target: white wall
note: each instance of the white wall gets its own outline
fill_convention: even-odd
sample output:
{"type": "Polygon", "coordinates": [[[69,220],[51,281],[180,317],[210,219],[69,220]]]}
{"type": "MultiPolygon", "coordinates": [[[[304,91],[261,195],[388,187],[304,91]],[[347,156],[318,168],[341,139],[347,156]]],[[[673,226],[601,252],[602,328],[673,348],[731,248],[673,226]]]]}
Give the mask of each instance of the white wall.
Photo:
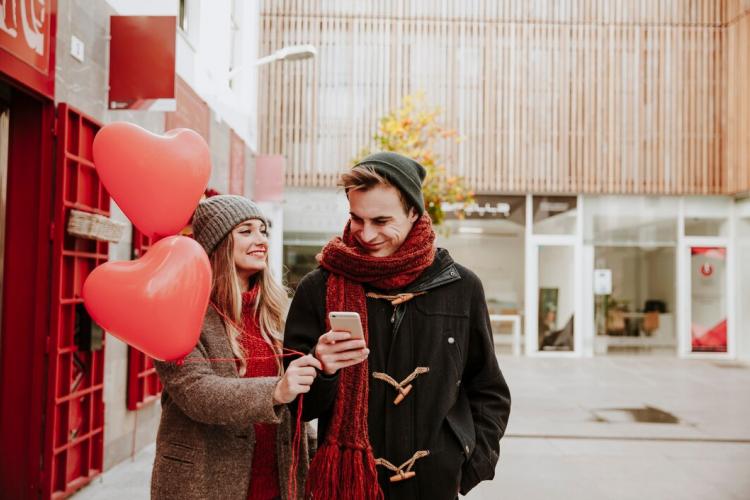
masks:
{"type": "Polygon", "coordinates": [[[310,233],[334,235],[341,234],[349,217],[349,208],[346,196],[342,189],[316,189],[312,188],[298,189],[285,189],[283,206],[285,226],[284,232],[310,233]]]}
{"type": "Polygon", "coordinates": [[[179,9],[179,0],[106,0],[109,5],[116,11],[118,15],[131,16],[177,16],[179,9]]]}
{"type": "Polygon", "coordinates": [[[258,205],[262,212],[269,220],[270,227],[269,238],[269,267],[273,275],[281,282],[283,275],[282,271],[283,261],[283,242],[284,212],[283,207],[280,203],[259,202],[258,205]]]}
{"type": "MultiPolygon", "coordinates": [[[[211,125],[212,182],[225,192],[228,184],[229,138],[224,127],[215,118],[224,119],[252,149],[256,147],[256,75],[254,63],[257,56],[259,4],[256,0],[235,0],[242,13],[243,57],[249,61],[250,71],[241,74],[237,93],[230,91],[226,82],[222,85],[206,80],[207,67],[215,70],[228,62],[230,0],[188,0],[190,33],[184,33],[178,27],[176,62],[176,72],[214,108],[211,125]]],[[[56,83],[56,101],[68,103],[106,123],[115,120],[126,120],[158,133],[164,132],[164,114],[160,112],[126,111],[109,111],[106,106],[108,49],[109,15],[132,15],[179,16],[179,0],[109,0],[102,2],[58,0],[58,25],[56,83]],[[86,58],[83,64],[69,56],[70,35],[75,35],[85,43],[86,58]]],[[[154,440],[160,415],[160,406],[158,402],[146,406],[137,412],[126,409],[128,345],[107,334],[104,379],[105,426],[104,447],[104,468],[108,469],[154,440]]],[[[130,223],[113,200],[111,218],[128,224],[123,240],[110,246],[110,261],[130,260],[132,248],[130,223]]],[[[281,268],[281,236],[271,246],[272,271],[279,276],[281,268]]],[[[283,218],[273,207],[264,207],[281,234],[283,218]]]]}
{"type": "Polygon", "coordinates": [[[178,30],[176,65],[176,73],[188,83],[212,108],[212,119],[226,122],[245,142],[253,151],[257,151],[257,70],[254,62],[258,59],[258,47],[260,8],[259,0],[235,0],[236,16],[240,30],[239,63],[236,67],[241,68],[234,77],[234,87],[230,88],[229,82],[232,48],[231,20],[232,16],[232,0],[212,0],[208,2],[188,0],[187,4],[189,24],[188,31],[178,30]]]}

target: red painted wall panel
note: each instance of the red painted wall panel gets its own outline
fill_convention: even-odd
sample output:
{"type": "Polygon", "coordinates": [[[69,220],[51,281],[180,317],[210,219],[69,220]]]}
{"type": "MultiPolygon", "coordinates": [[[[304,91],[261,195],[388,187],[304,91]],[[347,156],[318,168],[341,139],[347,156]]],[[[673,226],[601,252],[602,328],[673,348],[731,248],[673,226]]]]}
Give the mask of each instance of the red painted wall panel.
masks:
{"type": "Polygon", "coordinates": [[[51,99],[54,99],[54,81],[57,5],[56,0],[31,1],[27,0],[7,0],[0,5],[4,28],[0,30],[0,77],[17,82],[51,99]]]}
{"type": "Polygon", "coordinates": [[[188,84],[178,76],[176,76],[175,85],[176,111],[165,113],[165,129],[169,130],[177,128],[189,128],[194,130],[200,134],[209,144],[210,116],[210,110],[206,102],[202,100],[188,84]]]}
{"type": "Polygon", "coordinates": [[[243,194],[244,189],[245,171],[245,142],[232,130],[230,130],[230,151],[229,194],[243,194]]]}
{"type": "Polygon", "coordinates": [[[143,107],[140,102],[158,99],[174,99],[175,91],[176,17],[172,16],[110,16],[110,36],[109,104],[111,109],[132,108],[137,109],[143,107]]]}
{"type": "Polygon", "coordinates": [[[256,201],[260,201],[279,202],[283,201],[284,176],[285,166],[285,158],[281,155],[259,155],[256,159],[253,196],[256,201]]]}

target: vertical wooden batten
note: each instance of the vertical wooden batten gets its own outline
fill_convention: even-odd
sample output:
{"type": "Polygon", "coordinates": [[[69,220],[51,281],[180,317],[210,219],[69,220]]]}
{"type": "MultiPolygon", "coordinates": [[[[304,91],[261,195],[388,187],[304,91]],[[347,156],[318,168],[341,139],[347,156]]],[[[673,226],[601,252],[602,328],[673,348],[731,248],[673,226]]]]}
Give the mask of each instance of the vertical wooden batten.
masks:
{"type": "Polygon", "coordinates": [[[442,108],[446,126],[457,129],[465,139],[459,144],[445,143],[439,151],[451,174],[464,175],[474,190],[482,192],[611,193],[654,194],[733,194],[750,190],[750,0],[636,0],[555,2],[551,0],[452,2],[433,0],[401,0],[397,2],[321,2],[310,0],[262,2],[261,47],[265,54],[289,44],[312,43],[319,49],[316,59],[272,64],[259,70],[260,150],[265,154],[284,154],[287,158],[287,186],[333,187],[338,174],[370,140],[382,115],[399,105],[404,95],[423,89],[429,102],[442,108]]]}

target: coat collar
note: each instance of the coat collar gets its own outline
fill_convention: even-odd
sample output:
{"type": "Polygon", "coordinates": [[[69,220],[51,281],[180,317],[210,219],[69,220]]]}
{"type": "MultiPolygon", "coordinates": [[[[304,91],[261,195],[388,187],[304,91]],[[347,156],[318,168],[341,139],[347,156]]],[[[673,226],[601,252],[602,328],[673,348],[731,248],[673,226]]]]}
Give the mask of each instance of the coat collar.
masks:
{"type": "Polygon", "coordinates": [[[413,283],[409,285],[405,291],[410,292],[421,292],[430,290],[462,279],[454,262],[448,251],[442,248],[438,248],[433,262],[413,283]]]}
{"type": "Polygon", "coordinates": [[[209,305],[205,315],[203,328],[201,333],[202,339],[208,350],[211,357],[221,360],[213,363],[214,369],[221,372],[225,376],[232,375],[239,377],[238,369],[235,363],[225,361],[236,357],[232,351],[224,324],[218,312],[210,305],[209,305]]]}

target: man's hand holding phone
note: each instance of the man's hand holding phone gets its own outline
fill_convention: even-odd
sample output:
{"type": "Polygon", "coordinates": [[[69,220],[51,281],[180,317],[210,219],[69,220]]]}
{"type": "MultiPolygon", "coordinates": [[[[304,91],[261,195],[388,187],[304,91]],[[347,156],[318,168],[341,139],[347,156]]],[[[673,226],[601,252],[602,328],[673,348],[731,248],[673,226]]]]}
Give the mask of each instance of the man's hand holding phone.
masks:
{"type": "Polygon", "coordinates": [[[361,321],[358,313],[352,312],[330,312],[329,317],[331,329],[320,337],[315,349],[315,357],[322,363],[322,371],[328,375],[333,375],[340,369],[355,365],[365,360],[369,354],[364,338],[361,321]]]}

